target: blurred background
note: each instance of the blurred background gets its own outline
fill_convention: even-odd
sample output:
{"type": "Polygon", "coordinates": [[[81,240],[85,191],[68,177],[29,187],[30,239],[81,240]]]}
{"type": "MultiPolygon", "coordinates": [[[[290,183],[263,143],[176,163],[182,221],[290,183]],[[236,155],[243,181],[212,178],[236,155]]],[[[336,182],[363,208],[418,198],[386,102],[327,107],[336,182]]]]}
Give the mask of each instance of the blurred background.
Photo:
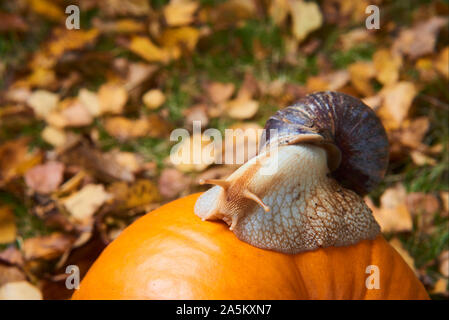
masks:
{"type": "Polygon", "coordinates": [[[381,185],[366,198],[386,237],[414,270],[434,299],[448,299],[449,250],[448,167],[449,60],[448,1],[412,0],[330,0],[314,1],[292,0],[28,0],[5,1],[0,2],[0,297],[66,299],[73,293],[65,285],[67,265],[77,265],[82,276],[105,246],[135,219],[168,201],[202,190],[197,179],[227,177],[236,166],[201,163],[194,165],[173,165],[168,158],[174,142],[169,139],[172,129],[183,128],[191,131],[193,120],[200,120],[203,128],[261,129],[271,114],[311,92],[323,90],[341,91],[359,98],[376,111],[384,124],[390,140],[390,161],[388,173],[381,185]],[[379,8],[378,28],[366,28],[375,25],[375,11],[366,11],[369,4],[379,8]]]}

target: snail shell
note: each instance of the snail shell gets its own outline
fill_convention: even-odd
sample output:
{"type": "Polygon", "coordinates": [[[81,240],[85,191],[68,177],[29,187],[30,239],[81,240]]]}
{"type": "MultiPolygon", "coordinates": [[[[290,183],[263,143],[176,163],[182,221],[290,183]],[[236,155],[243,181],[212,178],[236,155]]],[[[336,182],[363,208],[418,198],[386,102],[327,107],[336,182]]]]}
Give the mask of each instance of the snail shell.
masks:
{"type": "Polygon", "coordinates": [[[264,136],[262,140],[267,142],[260,149],[266,148],[276,140],[276,144],[293,144],[305,141],[323,146],[328,151],[328,165],[334,178],[343,186],[363,195],[369,192],[383,179],[388,165],[389,151],[388,139],[383,125],[372,109],[359,100],[346,94],[335,92],[318,92],[307,96],[293,105],[279,111],[269,118],[265,125],[264,136]],[[276,129],[279,137],[270,137],[270,129],[276,129]],[[306,141],[303,137],[307,137],[306,141]]]}
{"type": "Polygon", "coordinates": [[[202,182],[216,185],[198,198],[193,211],[203,220],[223,219],[239,239],[257,247],[293,254],[322,247],[352,245],[366,239],[373,239],[380,233],[380,228],[361,196],[371,190],[384,176],[388,161],[388,140],[383,126],[373,111],[357,99],[342,93],[328,92],[319,92],[305,97],[296,104],[279,111],[267,121],[262,139],[263,143],[257,156],[251,159],[224,180],[207,180],[202,182]],[[263,169],[273,164],[276,169],[268,175],[263,169]]]}

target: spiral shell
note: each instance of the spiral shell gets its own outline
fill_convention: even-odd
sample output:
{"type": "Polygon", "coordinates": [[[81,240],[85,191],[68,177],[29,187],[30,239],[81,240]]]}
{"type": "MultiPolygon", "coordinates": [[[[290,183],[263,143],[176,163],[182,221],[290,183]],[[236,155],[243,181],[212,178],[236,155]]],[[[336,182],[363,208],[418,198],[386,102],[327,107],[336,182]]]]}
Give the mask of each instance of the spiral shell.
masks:
{"type": "Polygon", "coordinates": [[[274,143],[281,145],[302,142],[321,144],[328,152],[328,165],[331,170],[331,174],[342,186],[350,189],[361,195],[368,193],[379,183],[385,174],[388,163],[388,139],[383,125],[373,110],[358,99],[343,93],[333,92],[318,92],[305,97],[293,105],[278,111],[266,122],[263,139],[267,142],[261,146],[261,150],[274,143]],[[269,129],[277,129],[277,136],[272,136],[269,129]]]}

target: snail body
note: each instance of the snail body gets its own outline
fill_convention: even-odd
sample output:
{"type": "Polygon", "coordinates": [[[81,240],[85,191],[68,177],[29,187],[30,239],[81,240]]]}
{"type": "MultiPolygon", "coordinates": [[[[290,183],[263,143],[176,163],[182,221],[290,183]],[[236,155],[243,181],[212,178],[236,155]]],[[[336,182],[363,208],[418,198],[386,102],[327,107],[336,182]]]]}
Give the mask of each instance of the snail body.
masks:
{"type": "Polygon", "coordinates": [[[223,219],[239,239],[260,248],[294,254],[323,247],[352,245],[361,241],[373,239],[379,234],[380,228],[361,197],[368,192],[384,177],[388,161],[388,142],[384,128],[372,110],[357,99],[341,93],[319,92],[308,96],[292,106],[279,111],[267,121],[259,154],[243,165],[225,180],[207,180],[202,182],[217,185],[199,197],[194,210],[196,215],[205,220],[223,219]],[[267,175],[263,168],[274,164],[277,169],[267,175]]]}

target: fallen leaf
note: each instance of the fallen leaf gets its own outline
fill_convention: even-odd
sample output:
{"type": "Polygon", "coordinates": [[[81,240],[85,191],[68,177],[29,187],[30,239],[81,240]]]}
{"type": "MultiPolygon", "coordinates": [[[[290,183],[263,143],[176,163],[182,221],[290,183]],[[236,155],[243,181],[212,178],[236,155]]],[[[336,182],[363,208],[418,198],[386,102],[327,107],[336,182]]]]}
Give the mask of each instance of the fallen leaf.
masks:
{"type": "Polygon", "coordinates": [[[106,131],[112,136],[119,140],[123,141],[148,135],[150,128],[148,121],[144,118],[135,120],[131,120],[127,118],[121,117],[111,117],[106,119],[105,118],[104,126],[106,131]]]}
{"type": "Polygon", "coordinates": [[[434,61],[434,66],[437,71],[441,73],[444,77],[449,78],[449,47],[445,47],[445,48],[441,50],[437,57],[434,61]]]}
{"type": "Polygon", "coordinates": [[[70,249],[72,244],[74,240],[71,236],[58,232],[54,232],[49,235],[29,238],[24,241],[23,246],[24,258],[28,261],[38,259],[51,260],[56,258],[60,256],[65,252],[70,249]]]}
{"type": "Polygon", "coordinates": [[[176,169],[171,168],[167,168],[162,171],[158,181],[158,186],[160,194],[164,197],[168,199],[176,198],[181,192],[186,190],[190,183],[190,179],[183,174],[183,173],[176,169]]]}
{"type": "Polygon", "coordinates": [[[178,26],[190,24],[193,20],[193,16],[196,10],[198,9],[199,5],[196,1],[188,0],[171,0],[169,4],[164,7],[163,10],[164,16],[166,21],[169,26],[178,26]]]}
{"type": "Polygon", "coordinates": [[[43,16],[51,20],[56,21],[60,21],[66,18],[64,12],[59,6],[48,0],[27,0],[32,10],[38,14],[43,16]]]}
{"type": "Polygon", "coordinates": [[[149,180],[143,179],[139,179],[134,183],[130,185],[126,183],[122,182],[116,182],[111,184],[108,188],[108,193],[113,194],[114,202],[114,206],[123,209],[129,209],[147,205],[153,203],[159,202],[161,200],[160,195],[158,189],[154,183],[149,180]]]}
{"type": "Polygon", "coordinates": [[[15,282],[11,282],[7,283],[0,287],[0,300],[41,300],[43,299],[41,291],[35,286],[26,281],[19,281],[15,282]]]}
{"type": "Polygon", "coordinates": [[[65,131],[63,129],[57,128],[50,126],[46,126],[43,130],[41,134],[43,140],[48,143],[54,146],[55,147],[61,147],[65,145],[67,141],[67,135],[65,131]]]}
{"type": "Polygon", "coordinates": [[[402,81],[382,89],[380,93],[383,98],[382,106],[378,109],[378,114],[387,130],[398,129],[402,123],[408,116],[409,110],[416,95],[417,91],[414,84],[410,82],[402,81]]]}
{"type": "Polygon", "coordinates": [[[380,49],[373,54],[373,60],[374,66],[376,70],[376,79],[384,85],[391,85],[397,82],[399,78],[399,71],[402,65],[402,60],[401,56],[396,54],[392,54],[390,50],[386,49],[380,49]]]}
{"type": "Polygon", "coordinates": [[[0,287],[7,283],[21,281],[27,280],[25,275],[17,266],[5,265],[0,263],[0,287]]]}
{"type": "Polygon", "coordinates": [[[382,232],[386,233],[393,232],[402,232],[411,231],[413,226],[412,218],[406,203],[406,191],[403,185],[399,184],[395,186],[387,189],[382,195],[380,199],[380,208],[375,207],[371,200],[367,199],[368,206],[372,209],[374,217],[381,227],[382,232]]]}
{"type": "Polygon", "coordinates": [[[407,206],[409,210],[413,216],[420,215],[418,214],[432,215],[438,211],[440,207],[438,199],[434,195],[421,192],[414,192],[407,194],[406,199],[407,206]]]}
{"type": "Polygon", "coordinates": [[[57,108],[59,101],[59,95],[43,90],[36,90],[28,97],[27,103],[33,110],[35,114],[38,118],[44,119],[48,115],[57,108]]]}
{"type": "Polygon", "coordinates": [[[434,16],[428,20],[420,23],[410,29],[403,30],[393,44],[393,51],[395,51],[406,55],[413,60],[427,54],[433,53],[435,46],[439,30],[443,27],[447,25],[447,17],[442,17],[434,16]]]}
{"type": "Polygon", "coordinates": [[[16,238],[17,230],[14,214],[12,210],[9,206],[4,205],[0,207],[0,244],[4,244],[13,242],[16,238]]]}
{"type": "Polygon", "coordinates": [[[107,83],[101,86],[98,92],[99,109],[101,114],[107,113],[116,114],[121,114],[128,99],[128,94],[125,88],[119,84],[107,83]]]}
{"type": "Polygon", "coordinates": [[[172,58],[176,58],[179,54],[179,52],[173,52],[173,50],[169,50],[156,46],[149,38],[141,36],[134,36],[128,46],[129,50],[138,55],[144,59],[150,62],[168,62],[172,58]]]}
{"type": "Polygon", "coordinates": [[[401,242],[398,238],[394,238],[389,241],[390,244],[400,255],[411,269],[414,271],[415,275],[418,275],[413,257],[409,254],[409,253],[403,246],[401,242]]]}
{"type": "Polygon", "coordinates": [[[293,24],[292,29],[293,34],[298,41],[300,42],[306,38],[308,34],[317,29],[321,27],[323,21],[320,9],[317,3],[313,2],[307,2],[300,0],[289,0],[290,10],[291,15],[293,24]]]}
{"type": "Polygon", "coordinates": [[[206,89],[209,97],[213,103],[218,104],[222,103],[230,99],[233,94],[235,90],[235,85],[232,83],[228,83],[212,82],[206,86],[206,89]]]}
{"type": "MultiPolygon", "coordinates": [[[[78,99],[79,101],[83,106],[90,114],[93,118],[101,114],[101,109],[99,99],[96,93],[88,90],[84,88],[81,88],[78,94],[78,99]]],[[[116,108],[119,109],[121,108],[116,108]]]]}
{"type": "Polygon", "coordinates": [[[446,250],[442,252],[441,253],[438,258],[439,264],[439,270],[442,275],[447,278],[449,277],[449,251],[447,250],[446,250]]]}
{"type": "Polygon", "coordinates": [[[325,91],[329,90],[331,91],[335,91],[343,87],[348,83],[350,79],[350,73],[346,70],[341,70],[323,75],[308,77],[307,82],[307,92],[325,91]]]}
{"type": "Polygon", "coordinates": [[[437,165],[438,162],[433,158],[427,155],[422,152],[417,150],[414,150],[410,152],[410,155],[414,164],[415,164],[418,166],[427,166],[425,165],[433,166],[437,165]]]}
{"type": "Polygon", "coordinates": [[[39,193],[46,194],[50,193],[54,191],[58,188],[61,183],[63,179],[64,166],[62,163],[54,161],[49,161],[44,164],[36,166],[26,172],[25,177],[25,181],[28,187],[39,193]]]}
{"type": "Polygon", "coordinates": [[[148,91],[143,95],[142,99],[144,103],[148,108],[153,110],[158,108],[165,102],[166,98],[164,94],[161,90],[157,89],[153,89],[148,91]]]}
{"type": "Polygon", "coordinates": [[[65,207],[76,220],[81,222],[85,222],[92,217],[97,210],[107,201],[111,199],[111,195],[106,192],[103,185],[88,184],[79,191],[66,198],[62,201],[65,207]]]}
{"type": "Polygon", "coordinates": [[[365,62],[359,61],[361,62],[356,62],[352,64],[348,67],[351,79],[352,84],[356,90],[365,96],[370,96],[374,94],[374,90],[371,81],[376,75],[376,70],[372,62],[365,62]]]}
{"type": "Polygon", "coordinates": [[[228,101],[226,104],[226,109],[227,113],[231,118],[236,119],[248,119],[253,117],[257,112],[259,108],[259,102],[256,100],[250,99],[246,97],[241,98],[237,97],[236,99],[228,101]]]}
{"type": "Polygon", "coordinates": [[[214,162],[219,153],[215,146],[221,142],[213,140],[203,134],[194,134],[185,138],[172,148],[170,159],[173,165],[179,170],[183,172],[201,172],[214,162]]]}
{"type": "Polygon", "coordinates": [[[448,291],[448,280],[443,278],[441,278],[437,280],[432,291],[433,294],[443,294],[447,295],[448,291]]]}
{"type": "Polygon", "coordinates": [[[164,30],[160,38],[160,42],[164,48],[175,50],[180,49],[186,49],[191,52],[195,49],[200,36],[199,30],[191,27],[182,27],[178,28],[168,29],[164,30]]]}

